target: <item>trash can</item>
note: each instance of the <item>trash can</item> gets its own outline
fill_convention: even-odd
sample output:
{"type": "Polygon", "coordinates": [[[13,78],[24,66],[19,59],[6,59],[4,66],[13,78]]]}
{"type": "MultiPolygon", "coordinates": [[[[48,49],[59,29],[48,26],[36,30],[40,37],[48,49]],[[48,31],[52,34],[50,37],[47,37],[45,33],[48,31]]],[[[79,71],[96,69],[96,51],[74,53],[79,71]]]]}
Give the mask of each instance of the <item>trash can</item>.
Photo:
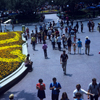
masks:
{"type": "Polygon", "coordinates": [[[18,24],[18,19],[16,19],[16,24],[18,24]]]}
{"type": "Polygon", "coordinates": [[[22,25],[22,31],[25,32],[25,25],[22,25]]]}

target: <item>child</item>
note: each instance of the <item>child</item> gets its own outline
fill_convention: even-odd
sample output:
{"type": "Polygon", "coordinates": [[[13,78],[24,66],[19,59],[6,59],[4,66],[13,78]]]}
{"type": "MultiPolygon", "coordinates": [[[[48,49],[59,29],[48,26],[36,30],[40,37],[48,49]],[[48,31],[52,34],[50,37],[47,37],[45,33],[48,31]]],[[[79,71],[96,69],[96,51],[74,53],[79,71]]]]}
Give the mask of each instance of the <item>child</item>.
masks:
{"type": "Polygon", "coordinates": [[[74,42],[73,45],[74,55],[76,52],[76,44],[74,42]]]}

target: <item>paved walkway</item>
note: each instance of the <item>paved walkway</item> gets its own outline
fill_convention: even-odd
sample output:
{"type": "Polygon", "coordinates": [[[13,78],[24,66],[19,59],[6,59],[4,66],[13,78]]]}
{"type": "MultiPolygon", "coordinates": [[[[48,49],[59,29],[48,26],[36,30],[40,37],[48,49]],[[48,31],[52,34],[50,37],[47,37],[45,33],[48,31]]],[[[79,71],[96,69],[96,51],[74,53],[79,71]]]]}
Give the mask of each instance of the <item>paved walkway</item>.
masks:
{"type": "MultiPolygon", "coordinates": [[[[74,89],[75,89],[76,84],[78,84],[80,83],[83,89],[87,90],[88,85],[91,81],[92,78],[96,77],[98,82],[99,81],[100,83],[100,56],[98,53],[100,50],[100,34],[97,30],[97,24],[99,21],[100,20],[95,20],[95,28],[94,32],[89,32],[88,33],[87,22],[83,22],[84,26],[84,33],[81,33],[79,28],[79,34],[77,34],[77,37],[81,39],[83,43],[83,48],[85,47],[84,43],[86,35],[87,36],[89,36],[91,43],[90,56],[84,55],[86,54],[81,55],[75,54],[77,55],[69,54],[68,55],[69,57],[67,67],[67,76],[64,76],[63,73],[60,63],[60,56],[62,52],[63,51],[53,50],[52,49],[51,43],[48,39],[47,41],[48,47],[48,55],[49,59],[44,59],[43,51],[42,48],[42,44],[37,44],[36,47],[36,51],[33,51],[30,42],[31,41],[29,38],[28,42],[29,46],[28,47],[28,52],[29,52],[31,56],[31,60],[34,62],[33,65],[33,71],[28,73],[22,80],[6,92],[1,96],[0,95],[0,100],[8,100],[8,97],[12,92],[15,96],[15,100],[39,100],[37,97],[36,83],[37,83],[39,78],[41,78],[43,79],[45,84],[46,84],[46,99],[43,100],[51,100],[51,91],[49,90],[49,86],[52,81],[52,78],[55,77],[57,78],[57,81],[61,83],[62,88],[60,94],[60,99],[61,97],[62,92],[67,92],[70,99],[71,100],[73,100],[72,94],[74,89]]],[[[52,19],[57,20],[57,18],[55,14],[51,15],[46,15],[46,21],[51,21],[52,19]]],[[[16,25],[15,30],[21,30],[21,27],[16,25]]],[[[34,29],[34,26],[28,26],[30,30],[34,29]]],[[[84,100],[87,100],[87,96],[85,94],[84,96],[84,100]]],[[[73,52],[73,47],[72,49],[72,54],[73,52]]],[[[82,52],[84,53],[84,48],[82,52]]],[[[100,100],[100,98],[98,99],[100,100]]]]}

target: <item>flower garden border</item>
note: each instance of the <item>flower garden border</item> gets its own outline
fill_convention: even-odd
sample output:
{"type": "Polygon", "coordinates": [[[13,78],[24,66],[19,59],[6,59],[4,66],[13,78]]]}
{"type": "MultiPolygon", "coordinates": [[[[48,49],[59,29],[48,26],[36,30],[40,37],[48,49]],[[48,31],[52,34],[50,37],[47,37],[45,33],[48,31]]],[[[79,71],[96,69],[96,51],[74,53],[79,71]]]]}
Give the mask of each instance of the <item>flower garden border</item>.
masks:
{"type": "MultiPolygon", "coordinates": [[[[4,79],[0,80],[0,94],[1,94],[8,90],[9,89],[23,78],[27,73],[28,71],[26,66],[25,68],[24,61],[19,68],[15,71],[6,77],[4,79]]],[[[28,54],[27,42],[25,42],[22,46],[22,53],[26,55],[28,54]]],[[[22,40],[26,41],[25,40],[25,39],[22,34],[22,40]]]]}

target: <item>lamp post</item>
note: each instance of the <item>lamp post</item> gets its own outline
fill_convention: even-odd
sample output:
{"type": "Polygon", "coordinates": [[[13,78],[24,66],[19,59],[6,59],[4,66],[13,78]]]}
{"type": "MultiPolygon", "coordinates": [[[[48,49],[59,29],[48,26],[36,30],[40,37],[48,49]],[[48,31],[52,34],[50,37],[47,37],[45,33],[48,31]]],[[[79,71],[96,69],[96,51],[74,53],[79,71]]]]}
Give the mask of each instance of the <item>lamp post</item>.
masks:
{"type": "Polygon", "coordinates": [[[52,3],[52,10],[53,8],[53,0],[51,1],[52,3]]]}

